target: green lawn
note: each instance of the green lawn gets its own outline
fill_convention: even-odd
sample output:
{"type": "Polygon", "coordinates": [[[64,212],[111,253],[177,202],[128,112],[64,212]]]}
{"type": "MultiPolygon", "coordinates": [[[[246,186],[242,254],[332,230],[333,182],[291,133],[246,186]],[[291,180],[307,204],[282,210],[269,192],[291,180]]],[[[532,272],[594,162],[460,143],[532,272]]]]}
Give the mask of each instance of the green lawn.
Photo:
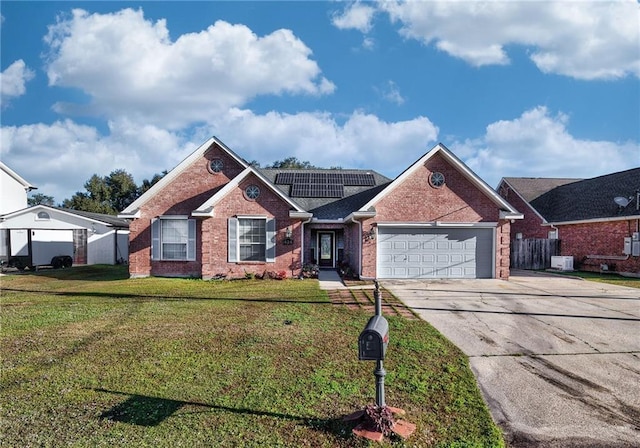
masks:
{"type": "Polygon", "coordinates": [[[611,273],[609,274],[602,274],[593,272],[575,271],[569,272],[558,272],[558,274],[579,277],[589,281],[593,281],[621,286],[640,288],[640,278],[632,277],[626,277],[616,274],[611,273]]]}
{"type": "MultiPolygon", "coordinates": [[[[369,317],[365,312],[332,305],[315,280],[261,280],[209,281],[159,278],[127,279],[126,267],[99,266],[1,276],[1,323],[0,446],[13,447],[142,447],[259,446],[359,447],[371,444],[350,434],[352,426],[340,418],[375,401],[374,363],[357,360],[357,338],[369,317]]],[[[418,426],[406,446],[469,447],[501,447],[504,443],[483,402],[465,356],[425,322],[389,316],[390,340],[386,363],[386,404],[406,409],[406,419],[418,426]]],[[[381,446],[405,446],[401,439],[392,439],[381,446]]]]}

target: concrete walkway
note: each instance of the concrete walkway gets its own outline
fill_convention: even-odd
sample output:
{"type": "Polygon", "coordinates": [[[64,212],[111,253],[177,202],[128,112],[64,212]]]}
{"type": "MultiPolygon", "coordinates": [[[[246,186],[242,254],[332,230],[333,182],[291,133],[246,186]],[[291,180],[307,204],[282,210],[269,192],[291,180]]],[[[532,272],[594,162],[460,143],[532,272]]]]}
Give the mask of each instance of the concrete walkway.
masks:
{"type": "Polygon", "coordinates": [[[347,289],[342,280],[335,269],[331,269],[329,270],[320,270],[318,274],[318,278],[319,284],[321,290],[336,290],[347,289]]]}

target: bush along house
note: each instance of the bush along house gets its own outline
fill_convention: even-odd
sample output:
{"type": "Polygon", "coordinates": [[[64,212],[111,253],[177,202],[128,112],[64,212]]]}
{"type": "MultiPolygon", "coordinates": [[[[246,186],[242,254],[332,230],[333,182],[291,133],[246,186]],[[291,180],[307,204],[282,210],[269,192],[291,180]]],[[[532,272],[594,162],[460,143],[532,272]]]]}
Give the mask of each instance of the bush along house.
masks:
{"type": "Polygon", "coordinates": [[[342,270],[360,278],[509,278],[510,223],[522,216],[442,144],[438,144],[393,180],[371,170],[315,169],[310,170],[262,169],[252,167],[214,136],[197,149],[118,216],[130,220],[130,246],[129,265],[131,277],[164,276],[211,278],[238,278],[248,276],[299,277],[312,266],[342,270]]]}

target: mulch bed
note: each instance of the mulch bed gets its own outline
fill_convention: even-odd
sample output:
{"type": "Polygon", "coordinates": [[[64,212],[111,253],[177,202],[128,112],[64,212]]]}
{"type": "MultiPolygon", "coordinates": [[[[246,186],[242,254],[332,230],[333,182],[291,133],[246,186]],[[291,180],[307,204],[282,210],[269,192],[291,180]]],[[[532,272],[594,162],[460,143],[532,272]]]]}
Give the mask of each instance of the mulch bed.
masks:
{"type": "MultiPolygon", "coordinates": [[[[337,306],[345,306],[350,309],[362,309],[373,314],[375,311],[375,301],[373,293],[373,289],[344,289],[328,291],[329,297],[332,303],[337,306]]],[[[401,316],[410,320],[417,320],[418,318],[414,313],[390,293],[385,289],[381,288],[382,302],[382,314],[388,316],[401,316]]]]}

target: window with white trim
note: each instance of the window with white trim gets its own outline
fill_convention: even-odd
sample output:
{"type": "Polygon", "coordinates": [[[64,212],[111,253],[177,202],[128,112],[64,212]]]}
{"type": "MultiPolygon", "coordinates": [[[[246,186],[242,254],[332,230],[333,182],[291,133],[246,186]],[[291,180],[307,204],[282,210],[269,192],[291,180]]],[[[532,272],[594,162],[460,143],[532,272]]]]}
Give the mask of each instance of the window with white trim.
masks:
{"type": "Polygon", "coordinates": [[[228,257],[230,262],[271,262],[275,261],[275,219],[264,217],[240,217],[229,218],[228,237],[228,257]]]}
{"type": "Polygon", "coordinates": [[[196,229],[195,220],[179,216],[165,216],[152,220],[152,259],[156,260],[179,261],[191,261],[195,260],[195,237],[196,229]]]}
{"type": "Polygon", "coordinates": [[[238,219],[239,248],[239,261],[266,261],[266,219],[238,219]]]}

